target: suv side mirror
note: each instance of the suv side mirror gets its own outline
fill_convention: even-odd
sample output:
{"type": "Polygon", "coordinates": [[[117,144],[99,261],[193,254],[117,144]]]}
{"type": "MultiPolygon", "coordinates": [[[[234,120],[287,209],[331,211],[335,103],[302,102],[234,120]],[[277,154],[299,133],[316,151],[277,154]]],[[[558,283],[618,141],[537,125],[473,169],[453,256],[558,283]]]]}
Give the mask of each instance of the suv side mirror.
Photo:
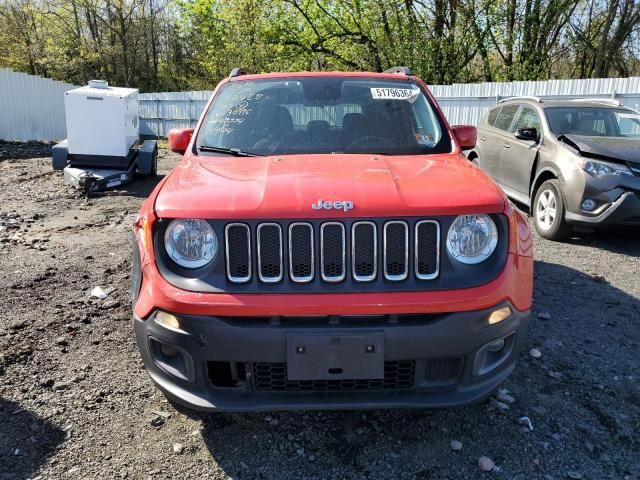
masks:
{"type": "Polygon", "coordinates": [[[474,148],[476,146],[477,136],[477,130],[475,126],[467,125],[456,125],[451,127],[455,136],[455,137],[460,145],[461,149],[466,150],[474,148]]]}
{"type": "Polygon", "coordinates": [[[530,127],[532,128],[521,128],[517,130],[514,134],[515,138],[522,140],[529,141],[538,141],[538,133],[536,128],[530,127]]]}
{"type": "Polygon", "coordinates": [[[180,128],[176,129],[171,129],[168,134],[168,145],[170,150],[177,153],[184,154],[191,140],[194,130],[193,128],[180,128]]]}

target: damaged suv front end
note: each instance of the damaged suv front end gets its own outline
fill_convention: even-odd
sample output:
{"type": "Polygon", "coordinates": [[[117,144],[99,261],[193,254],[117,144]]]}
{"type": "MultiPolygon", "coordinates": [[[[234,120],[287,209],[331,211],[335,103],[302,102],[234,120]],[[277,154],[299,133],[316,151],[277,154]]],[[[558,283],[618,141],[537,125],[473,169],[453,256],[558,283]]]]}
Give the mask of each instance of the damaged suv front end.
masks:
{"type": "Polygon", "coordinates": [[[574,229],[590,231],[597,227],[640,224],[640,114],[612,99],[547,100],[536,97],[513,97],[501,100],[482,119],[478,128],[479,145],[468,153],[468,158],[487,172],[514,201],[529,206],[535,227],[539,235],[546,239],[559,240],[567,238],[574,229]]]}
{"type": "Polygon", "coordinates": [[[588,227],[603,227],[612,225],[629,224],[640,225],[640,115],[624,111],[624,114],[633,119],[637,133],[633,135],[605,136],[562,134],[557,139],[569,148],[567,154],[570,158],[568,162],[574,167],[563,170],[563,175],[566,186],[565,193],[567,205],[566,220],[571,223],[588,227]]]}

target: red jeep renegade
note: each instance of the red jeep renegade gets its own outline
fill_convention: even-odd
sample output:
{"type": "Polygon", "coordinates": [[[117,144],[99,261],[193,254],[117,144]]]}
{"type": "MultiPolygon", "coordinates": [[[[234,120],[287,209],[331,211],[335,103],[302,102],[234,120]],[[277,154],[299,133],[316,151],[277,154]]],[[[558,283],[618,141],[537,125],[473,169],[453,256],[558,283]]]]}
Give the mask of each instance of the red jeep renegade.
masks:
{"type": "Polygon", "coordinates": [[[481,400],[501,384],[513,369],[526,334],[532,295],[532,242],[527,221],[512,206],[494,183],[461,155],[475,144],[475,127],[450,127],[426,85],[403,66],[381,73],[284,73],[255,75],[236,69],[218,85],[196,128],[170,131],[169,146],[185,155],[178,165],[156,188],[144,204],[134,225],[133,298],[137,342],[149,375],[167,396],[192,408],[223,411],[453,406],[481,400]]]}

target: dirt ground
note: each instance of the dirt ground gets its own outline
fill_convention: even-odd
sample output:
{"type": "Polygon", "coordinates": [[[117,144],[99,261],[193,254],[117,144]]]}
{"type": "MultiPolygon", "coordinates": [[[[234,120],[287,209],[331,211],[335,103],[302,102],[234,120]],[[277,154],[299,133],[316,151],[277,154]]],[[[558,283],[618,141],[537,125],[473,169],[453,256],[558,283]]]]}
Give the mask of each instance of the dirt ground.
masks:
{"type": "MultiPolygon", "coordinates": [[[[585,235],[562,245],[536,238],[535,305],[528,341],[513,375],[504,386],[501,404],[493,400],[469,407],[445,410],[371,411],[205,415],[176,410],[151,383],[142,366],[134,341],[129,294],[130,249],[129,232],[136,210],[158,180],[136,181],[124,190],[86,201],[63,183],[61,175],[52,171],[46,147],[41,153],[31,146],[28,159],[18,146],[3,146],[0,174],[0,479],[83,479],[90,478],[389,479],[640,479],[640,244],[638,231],[585,235]],[[481,455],[491,458],[496,467],[486,474],[477,466],[481,455]],[[110,292],[105,301],[90,298],[89,292],[97,285],[110,292]],[[451,441],[460,441],[463,448],[454,452],[451,441]],[[532,347],[541,351],[538,359],[530,355],[532,347]],[[521,417],[531,420],[532,431],[521,417]]],[[[177,156],[161,150],[160,176],[177,162],[177,156]]]]}

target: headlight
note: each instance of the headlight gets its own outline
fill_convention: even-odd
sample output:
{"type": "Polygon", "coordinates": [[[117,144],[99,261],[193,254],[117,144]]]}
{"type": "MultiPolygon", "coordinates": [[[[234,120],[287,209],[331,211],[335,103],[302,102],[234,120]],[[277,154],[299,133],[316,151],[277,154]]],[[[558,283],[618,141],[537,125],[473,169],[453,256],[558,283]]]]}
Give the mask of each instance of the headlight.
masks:
{"type": "Polygon", "coordinates": [[[498,240],[498,233],[497,228],[493,220],[487,215],[461,215],[456,218],[449,229],[447,237],[447,249],[451,257],[460,262],[466,264],[477,264],[485,260],[492,254],[496,247],[498,240]]]}
{"type": "Polygon", "coordinates": [[[218,249],[218,240],[212,227],[205,220],[189,219],[183,220],[174,220],[169,224],[164,237],[166,251],[172,260],[182,267],[193,269],[201,267],[211,262],[216,256],[218,249]]]}
{"type": "Polygon", "coordinates": [[[614,175],[632,175],[631,170],[626,165],[614,163],[590,160],[583,161],[583,169],[587,172],[595,176],[614,175]]]}

